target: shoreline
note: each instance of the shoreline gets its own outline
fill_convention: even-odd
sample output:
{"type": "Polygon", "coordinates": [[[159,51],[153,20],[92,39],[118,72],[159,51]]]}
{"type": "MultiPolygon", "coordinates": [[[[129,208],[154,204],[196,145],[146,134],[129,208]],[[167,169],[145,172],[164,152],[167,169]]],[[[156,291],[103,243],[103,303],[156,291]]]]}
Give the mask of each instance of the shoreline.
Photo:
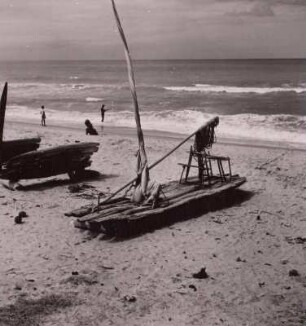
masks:
{"type": "MultiPolygon", "coordinates": [[[[289,142],[283,143],[266,140],[261,140],[242,138],[219,138],[217,135],[217,144],[231,146],[237,146],[257,148],[276,149],[280,149],[306,152],[306,145],[303,143],[295,143],[289,142]]],[[[115,126],[106,126],[100,125],[98,128],[97,125],[95,127],[100,135],[114,135],[131,136],[136,138],[136,128],[115,126]]],[[[186,138],[189,135],[185,134],[156,130],[143,129],[144,137],[156,138],[159,139],[176,140],[180,141],[186,138]]],[[[83,128],[79,125],[72,125],[62,124],[58,125],[54,124],[47,124],[47,129],[72,130],[80,132],[84,130],[85,132],[85,127],[83,128]]],[[[5,132],[5,127],[17,125],[34,127],[37,128],[41,128],[40,124],[33,122],[12,121],[9,119],[7,119],[4,129],[5,132]]],[[[218,129],[215,133],[218,134],[218,129]]]]}

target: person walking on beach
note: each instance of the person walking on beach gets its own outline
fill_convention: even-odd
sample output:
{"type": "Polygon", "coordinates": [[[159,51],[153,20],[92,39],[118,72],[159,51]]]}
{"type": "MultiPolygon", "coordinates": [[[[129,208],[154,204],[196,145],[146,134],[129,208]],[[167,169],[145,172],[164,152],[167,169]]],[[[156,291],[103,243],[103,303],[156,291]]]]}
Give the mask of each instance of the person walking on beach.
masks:
{"type": "Polygon", "coordinates": [[[110,109],[105,109],[105,105],[103,104],[101,108],[101,121],[104,122],[105,112],[109,110],[110,109]]]}
{"type": "Polygon", "coordinates": [[[41,113],[40,111],[41,115],[41,124],[42,126],[46,126],[46,115],[44,107],[45,106],[41,106],[41,113]]]}

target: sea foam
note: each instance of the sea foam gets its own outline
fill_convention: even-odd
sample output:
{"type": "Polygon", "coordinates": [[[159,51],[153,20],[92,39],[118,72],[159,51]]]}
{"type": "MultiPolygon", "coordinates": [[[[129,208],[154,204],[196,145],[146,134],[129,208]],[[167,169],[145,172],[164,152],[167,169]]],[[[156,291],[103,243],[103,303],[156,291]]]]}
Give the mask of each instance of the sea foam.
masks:
{"type": "Polygon", "coordinates": [[[227,86],[216,85],[202,84],[196,84],[192,86],[177,86],[165,87],[166,90],[177,91],[193,92],[216,93],[231,93],[235,94],[242,93],[251,93],[262,94],[282,92],[290,92],[301,93],[306,92],[306,88],[304,84],[298,87],[292,87],[285,85],[282,87],[249,87],[227,86]]]}
{"type": "Polygon", "coordinates": [[[103,101],[103,98],[88,97],[86,98],[86,102],[99,102],[103,101]]]}
{"type": "MultiPolygon", "coordinates": [[[[239,139],[243,140],[246,139],[275,142],[306,144],[306,117],[302,116],[284,115],[235,114],[237,115],[219,115],[220,123],[217,129],[217,137],[239,139]]],[[[178,111],[168,110],[164,111],[147,111],[141,112],[141,120],[143,129],[188,134],[193,132],[215,115],[195,110],[182,110],[178,111]]],[[[47,109],[47,124],[58,125],[73,125],[83,128],[85,119],[90,119],[95,126],[101,125],[100,115],[96,112],[62,111],[47,109]]],[[[107,113],[105,121],[103,125],[107,126],[135,128],[134,112],[130,111],[120,111],[112,110],[107,113]]],[[[7,115],[8,120],[13,121],[31,122],[36,121],[40,124],[40,119],[39,112],[35,109],[24,106],[10,106],[7,115]]]]}

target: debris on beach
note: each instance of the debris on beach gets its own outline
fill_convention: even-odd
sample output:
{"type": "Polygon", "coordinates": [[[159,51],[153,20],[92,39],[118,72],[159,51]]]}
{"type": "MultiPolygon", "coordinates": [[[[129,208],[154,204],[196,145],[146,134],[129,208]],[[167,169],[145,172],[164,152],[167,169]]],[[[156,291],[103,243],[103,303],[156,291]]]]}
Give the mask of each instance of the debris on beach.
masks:
{"type": "Polygon", "coordinates": [[[75,286],[84,285],[94,285],[98,283],[97,276],[98,278],[98,274],[95,272],[89,273],[89,275],[85,275],[81,274],[77,271],[72,271],[70,276],[69,276],[61,281],[60,283],[63,284],[67,284],[69,283],[75,286]]]}
{"type": "Polygon", "coordinates": [[[15,224],[22,224],[22,219],[19,215],[14,218],[15,224]]]}
{"type": "Polygon", "coordinates": [[[289,237],[285,237],[286,241],[290,244],[304,244],[306,242],[306,238],[304,237],[299,236],[295,238],[289,237]]]}
{"type": "Polygon", "coordinates": [[[194,290],[196,293],[197,289],[196,286],[192,284],[191,285],[190,283],[189,288],[194,290]]]}
{"type": "Polygon", "coordinates": [[[20,211],[16,217],[14,219],[15,224],[22,224],[23,222],[23,218],[24,218],[28,217],[27,213],[24,211],[20,211]]]}
{"type": "Polygon", "coordinates": [[[209,276],[206,271],[206,267],[202,267],[204,268],[201,268],[199,272],[192,274],[192,277],[198,279],[205,279],[209,278],[209,276]]]}
{"type": "Polygon", "coordinates": [[[126,295],[123,297],[123,301],[127,302],[132,303],[137,301],[137,298],[133,295],[126,295]]]}
{"type": "Polygon", "coordinates": [[[24,211],[20,211],[18,215],[22,218],[28,217],[28,214],[24,211]]]}
{"type": "Polygon", "coordinates": [[[295,269],[293,269],[289,271],[289,276],[296,277],[296,276],[300,276],[299,272],[295,269]]]}
{"type": "Polygon", "coordinates": [[[95,189],[95,187],[90,185],[85,184],[83,183],[84,184],[79,184],[69,185],[68,188],[69,192],[72,193],[77,193],[82,192],[89,189],[95,189]]]}

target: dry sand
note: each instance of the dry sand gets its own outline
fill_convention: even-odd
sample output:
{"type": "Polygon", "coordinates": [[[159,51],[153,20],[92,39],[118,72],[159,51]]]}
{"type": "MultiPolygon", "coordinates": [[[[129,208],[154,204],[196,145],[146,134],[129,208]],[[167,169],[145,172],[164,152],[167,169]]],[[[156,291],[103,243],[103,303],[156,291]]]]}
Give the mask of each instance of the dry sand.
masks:
{"type": "MultiPolygon", "coordinates": [[[[305,250],[306,244],[305,187],[306,156],[304,151],[273,148],[216,144],[213,152],[231,156],[233,171],[247,177],[248,182],[240,188],[246,195],[244,200],[236,205],[123,241],[108,239],[72,227],[73,218],[65,217],[64,213],[85,204],[96,202],[97,193],[110,193],[135,176],[135,153],[137,149],[136,137],[125,132],[115,134],[105,130],[98,136],[85,136],[82,130],[8,123],[4,132],[5,140],[42,135],[41,148],[81,141],[100,141],[100,151],[93,156],[92,170],[100,171],[101,177],[82,181],[86,185],[93,186],[82,193],[70,193],[68,187],[71,183],[66,175],[40,180],[22,181],[23,190],[11,191],[0,185],[1,232],[0,243],[0,325],[209,325],[301,325],[306,323],[306,263],[305,250]],[[74,299],[68,307],[51,305],[48,314],[35,307],[25,314],[20,300],[38,300],[49,295],[59,295],[74,299]],[[22,224],[14,224],[14,218],[21,209],[29,215],[22,224]],[[204,266],[210,278],[204,279],[194,279],[191,274],[198,272],[204,266]],[[11,319],[7,319],[7,311],[13,311],[11,319]],[[290,276],[293,270],[297,270],[298,276],[290,276]]],[[[177,163],[186,161],[189,144],[186,144],[150,173],[152,179],[162,182],[179,178],[180,169],[177,163]]],[[[165,136],[146,137],[146,146],[150,164],[177,144],[178,140],[165,136]]]]}

